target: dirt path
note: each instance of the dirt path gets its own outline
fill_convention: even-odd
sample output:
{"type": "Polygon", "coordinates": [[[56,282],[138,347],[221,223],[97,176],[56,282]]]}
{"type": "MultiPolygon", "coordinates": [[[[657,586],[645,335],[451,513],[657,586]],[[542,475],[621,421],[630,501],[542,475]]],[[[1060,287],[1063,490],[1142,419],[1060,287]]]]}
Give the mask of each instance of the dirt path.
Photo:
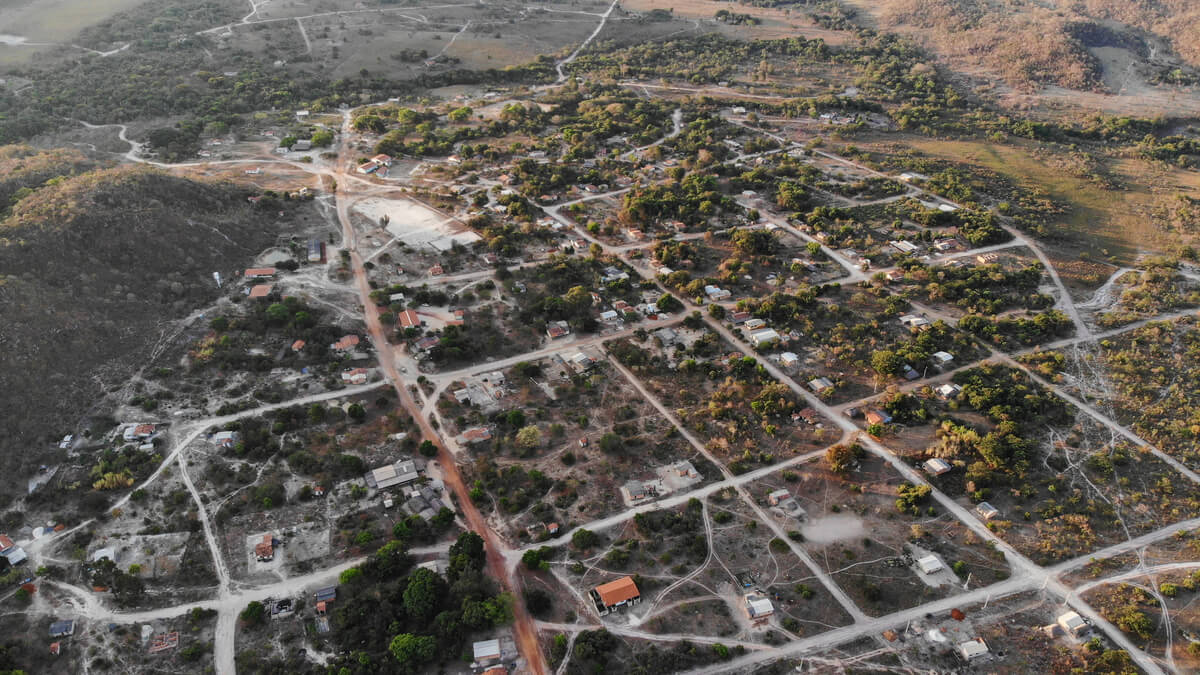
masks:
{"type": "Polygon", "coordinates": [[[564,67],[574,61],[582,50],[597,37],[604,27],[609,17],[618,5],[619,0],[613,0],[608,9],[600,16],[601,20],[593,32],[566,58],[556,64],[556,69],[558,76],[557,82],[562,83],[567,80],[567,76],[565,72],[564,67]]]}

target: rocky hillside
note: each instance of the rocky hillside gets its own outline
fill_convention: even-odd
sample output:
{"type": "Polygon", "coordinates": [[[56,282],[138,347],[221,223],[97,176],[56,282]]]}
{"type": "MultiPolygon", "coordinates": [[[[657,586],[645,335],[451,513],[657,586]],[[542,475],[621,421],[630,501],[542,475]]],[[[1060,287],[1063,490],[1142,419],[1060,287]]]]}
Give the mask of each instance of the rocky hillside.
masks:
{"type": "MultiPolygon", "coordinates": [[[[227,279],[273,241],[279,228],[276,215],[248,204],[245,191],[232,185],[194,181],[146,168],[121,168],[92,170],[75,176],[39,181],[41,187],[23,194],[0,221],[0,458],[0,470],[23,479],[0,484],[1,498],[24,490],[23,477],[53,456],[52,441],[66,433],[106,390],[120,384],[150,356],[153,346],[172,322],[208,302],[217,294],[211,273],[219,270],[227,279]]],[[[27,163],[40,163],[46,157],[24,157],[27,163]]]]}

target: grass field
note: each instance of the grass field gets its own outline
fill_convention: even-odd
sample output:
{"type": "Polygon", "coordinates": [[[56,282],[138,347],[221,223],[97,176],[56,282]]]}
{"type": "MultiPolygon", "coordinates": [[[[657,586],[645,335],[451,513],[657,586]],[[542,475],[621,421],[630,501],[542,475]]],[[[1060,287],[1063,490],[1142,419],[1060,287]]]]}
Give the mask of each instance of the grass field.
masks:
{"type": "Polygon", "coordinates": [[[69,42],[81,29],[95,24],[113,15],[140,5],[147,0],[0,0],[0,33],[25,37],[31,42],[69,42]]]}
{"type": "Polygon", "coordinates": [[[998,145],[984,142],[913,139],[907,144],[933,157],[976,164],[990,169],[1024,185],[1040,187],[1070,207],[1060,222],[1053,223],[1068,239],[1063,255],[1070,258],[1085,250],[1094,259],[1108,259],[1117,264],[1130,264],[1140,255],[1170,250],[1176,242],[1174,238],[1155,227],[1149,215],[1150,210],[1165,195],[1182,192],[1200,196],[1200,174],[1161,167],[1139,159],[1126,159],[1110,162],[1109,169],[1126,189],[1113,190],[1083,178],[1077,178],[1038,157],[1020,145],[998,145]]]}

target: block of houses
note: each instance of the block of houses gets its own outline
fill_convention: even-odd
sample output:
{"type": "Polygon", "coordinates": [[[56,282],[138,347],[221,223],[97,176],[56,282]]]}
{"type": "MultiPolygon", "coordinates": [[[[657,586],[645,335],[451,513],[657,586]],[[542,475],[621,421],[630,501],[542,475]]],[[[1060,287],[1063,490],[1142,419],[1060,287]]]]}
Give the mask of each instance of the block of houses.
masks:
{"type": "Polygon", "coordinates": [[[589,591],[589,595],[594,603],[599,614],[603,616],[622,606],[632,605],[640,602],[640,592],[631,576],[626,576],[611,582],[600,585],[589,591]]]}
{"type": "Polygon", "coordinates": [[[1085,634],[1090,630],[1090,626],[1077,612],[1071,611],[1058,617],[1056,621],[1058,625],[1065,633],[1074,637],[1080,637],[1085,634]]]}
{"type": "Polygon", "coordinates": [[[945,459],[939,458],[930,458],[922,464],[925,471],[933,475],[941,475],[951,471],[952,467],[945,459]]]}
{"type": "Polygon", "coordinates": [[[820,377],[811,380],[807,383],[810,389],[819,394],[834,387],[834,383],[827,377],[820,377]]]}
{"type": "Polygon", "coordinates": [[[781,339],[779,334],[773,329],[766,329],[750,335],[750,342],[756,347],[768,346],[777,342],[781,339]]]}
{"type": "Polygon", "coordinates": [[[375,469],[364,475],[364,480],[369,488],[380,490],[403,486],[415,482],[418,478],[423,467],[418,467],[414,459],[405,459],[375,469]]]}
{"type": "Polygon", "coordinates": [[[932,554],[921,558],[916,561],[918,567],[924,574],[931,574],[943,570],[944,566],[940,559],[935,555],[932,554]]]}
{"type": "Polygon", "coordinates": [[[767,499],[770,506],[776,506],[781,502],[792,497],[789,491],[785,489],[780,489],[772,492],[767,495],[767,499]]]}
{"type": "Polygon", "coordinates": [[[274,559],[274,539],[272,534],[265,534],[262,541],[255,546],[255,552],[256,560],[260,562],[268,562],[274,559]]]}
{"type": "Polygon", "coordinates": [[[990,520],[999,516],[1000,515],[1000,511],[988,502],[981,502],[976,506],[975,511],[985,520],[990,520]]]}

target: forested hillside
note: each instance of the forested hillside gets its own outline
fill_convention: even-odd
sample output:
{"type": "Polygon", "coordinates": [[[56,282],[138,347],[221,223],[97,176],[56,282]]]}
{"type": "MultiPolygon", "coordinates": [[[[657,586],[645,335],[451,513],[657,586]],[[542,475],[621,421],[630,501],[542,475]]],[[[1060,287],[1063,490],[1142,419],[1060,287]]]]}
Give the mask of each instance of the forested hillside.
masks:
{"type": "MultiPolygon", "coordinates": [[[[212,271],[229,276],[275,239],[277,213],[249,205],[244,190],[229,185],[192,181],[145,167],[92,170],[72,177],[43,179],[33,191],[25,190],[0,223],[0,458],[0,468],[10,475],[26,475],[53,455],[52,441],[72,429],[81,411],[88,411],[107,389],[122,384],[144,361],[170,320],[182,317],[217,294],[212,271]]],[[[62,155],[49,153],[22,158],[28,166],[41,166],[62,155]]],[[[0,498],[23,492],[24,482],[9,482],[0,487],[0,498]]],[[[11,157],[25,151],[0,149],[0,157],[11,157]]],[[[0,188],[9,190],[10,177],[0,188]]]]}

